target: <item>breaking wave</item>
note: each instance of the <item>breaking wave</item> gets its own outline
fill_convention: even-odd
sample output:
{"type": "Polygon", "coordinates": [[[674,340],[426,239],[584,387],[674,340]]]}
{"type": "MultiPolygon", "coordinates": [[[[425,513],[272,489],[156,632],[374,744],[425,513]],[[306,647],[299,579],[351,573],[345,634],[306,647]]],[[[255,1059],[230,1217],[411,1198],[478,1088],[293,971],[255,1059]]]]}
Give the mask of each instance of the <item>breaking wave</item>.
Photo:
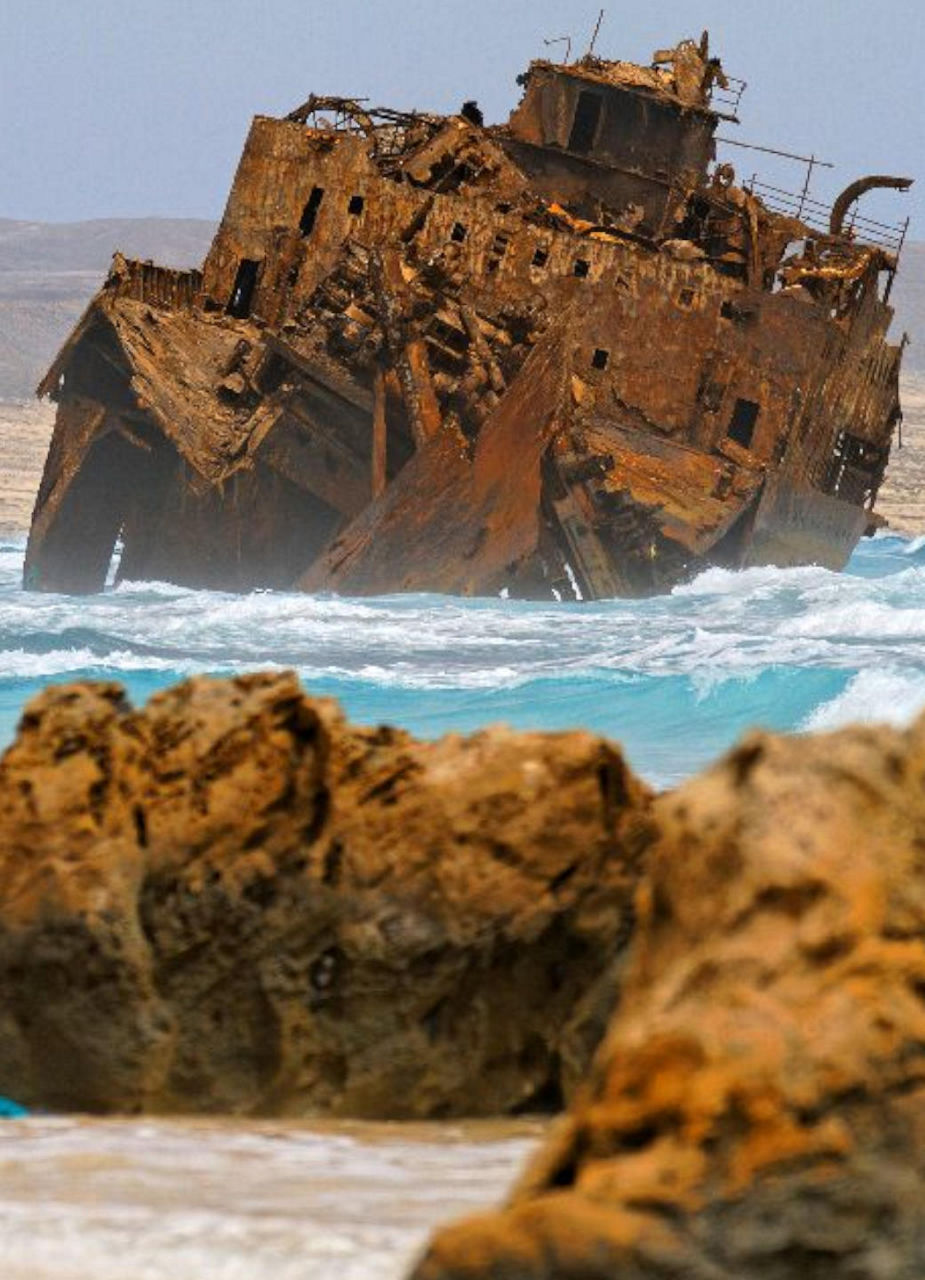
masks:
{"type": "Polygon", "coordinates": [[[124,584],[99,596],[84,598],[24,593],[20,585],[23,543],[0,544],[0,741],[10,741],[24,701],[50,681],[83,678],[122,680],[136,704],[177,679],[199,672],[230,674],[265,668],[295,668],[310,692],[339,697],[353,719],[367,724],[389,719],[427,737],[501,721],[525,728],[588,727],[623,741],[635,767],[658,785],[668,784],[704,765],[752,723],[783,730],[832,727],[856,719],[905,722],[925,705],[925,540],[881,535],[861,545],[844,575],[817,568],[709,570],[664,598],[587,604],[527,603],[501,599],[462,600],[420,595],[356,600],[261,591],[242,597],[157,584],[124,584]]]}

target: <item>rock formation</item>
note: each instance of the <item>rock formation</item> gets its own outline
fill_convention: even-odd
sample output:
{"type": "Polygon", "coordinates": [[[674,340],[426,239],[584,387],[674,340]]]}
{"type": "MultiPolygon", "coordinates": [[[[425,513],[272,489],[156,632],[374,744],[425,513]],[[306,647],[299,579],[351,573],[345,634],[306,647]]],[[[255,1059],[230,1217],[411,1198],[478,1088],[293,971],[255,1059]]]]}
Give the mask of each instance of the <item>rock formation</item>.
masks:
{"type": "Polygon", "coordinates": [[[99,1111],[221,1111],[292,1115],[326,1112],[367,1116],[429,1116],[508,1112],[561,1105],[585,1070],[612,1012],[649,832],[650,795],[608,743],[585,733],[531,735],[499,730],[423,744],[394,729],[350,729],[333,706],[309,699],[289,673],[224,680],[196,679],[161,694],[136,712],[113,683],[49,688],[27,707],[17,740],[0,763],[0,1091],[32,1106],[99,1111]]]}
{"type": "Polygon", "coordinates": [[[925,1272],[925,727],[924,718],[909,731],[855,729],[816,739],[752,735],[709,772],[655,803],[658,836],[639,895],[639,923],[620,1005],[586,1083],[502,1212],[448,1228],[435,1239],[414,1280],[602,1280],[683,1277],[698,1280],[916,1278],[925,1272]]]}
{"type": "Polygon", "coordinates": [[[814,739],[753,734],[702,777],[654,801],[610,745],[587,734],[532,735],[500,730],[424,744],[397,730],[350,728],[333,705],[308,698],[288,673],[224,680],[193,679],[133,710],[116,684],[49,688],[27,708],[17,740],[0,763],[0,1091],[30,1105],[74,1109],[426,1116],[510,1112],[573,1101],[503,1210],[443,1230],[419,1265],[414,1280],[604,1280],[680,1276],[703,1280],[919,1278],[925,1257],[925,717],[910,730],[856,729],[814,739]]]}

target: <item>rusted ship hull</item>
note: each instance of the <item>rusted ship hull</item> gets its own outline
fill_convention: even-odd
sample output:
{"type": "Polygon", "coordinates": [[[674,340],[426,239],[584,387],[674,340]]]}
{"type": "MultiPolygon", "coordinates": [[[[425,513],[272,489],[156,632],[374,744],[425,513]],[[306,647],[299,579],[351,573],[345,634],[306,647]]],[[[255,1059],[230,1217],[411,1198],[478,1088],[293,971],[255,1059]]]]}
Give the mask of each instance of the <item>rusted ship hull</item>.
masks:
{"type": "Polygon", "coordinates": [[[472,107],[449,119],[366,112],[357,103],[313,99],[287,120],[255,120],[218,233],[202,272],[171,272],[120,258],[39,389],[58,399],[58,418],[33,521],[24,570],[28,588],[74,592],[101,590],[121,536],[120,576],[239,591],[268,587],[361,594],[412,591],[594,598],[664,591],[707,565],[818,563],[840,569],[869,524],[898,414],[899,348],[887,340],[894,255],[831,228],[821,237],[708,168],[716,119],[707,69],[691,88],[680,46],[672,73],[593,60],[568,68],[534,63],[524,100],[506,127],[485,128],[472,107]]]}

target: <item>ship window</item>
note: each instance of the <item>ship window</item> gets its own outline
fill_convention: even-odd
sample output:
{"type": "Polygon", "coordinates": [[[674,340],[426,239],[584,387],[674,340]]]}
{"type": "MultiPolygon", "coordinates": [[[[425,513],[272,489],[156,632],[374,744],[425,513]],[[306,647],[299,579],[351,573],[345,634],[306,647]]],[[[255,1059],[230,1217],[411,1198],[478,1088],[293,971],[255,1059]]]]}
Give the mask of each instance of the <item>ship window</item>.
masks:
{"type": "Polygon", "coordinates": [[[587,153],[592,149],[599,124],[602,108],[602,99],[599,94],[587,91],[580,91],[568,145],[569,150],[580,153],[587,153]]]}
{"type": "Polygon", "coordinates": [[[695,294],[693,288],[682,288],[678,297],[679,304],[683,307],[689,308],[693,303],[695,294]]]}
{"type": "Polygon", "coordinates": [[[495,236],[491,247],[486,265],[487,272],[493,272],[497,271],[503,258],[506,253],[510,240],[510,235],[505,232],[498,232],[495,236]]]}
{"type": "Polygon", "coordinates": [[[453,227],[451,233],[451,238],[454,242],[461,243],[465,241],[468,233],[465,225],[457,221],[453,227]]]}
{"type": "Polygon", "coordinates": [[[602,349],[595,349],[591,360],[592,367],[599,370],[603,370],[607,368],[609,361],[609,351],[602,349]]]}
{"type": "Polygon", "coordinates": [[[324,189],[315,186],[303,210],[299,225],[300,234],[304,237],[308,237],[314,228],[317,217],[324,195],[324,189]]]}
{"type": "Polygon", "coordinates": [[[574,267],[574,275],[580,278],[584,278],[588,276],[590,269],[590,261],[580,258],[575,260],[574,267]]]}
{"type": "Polygon", "coordinates": [[[465,332],[444,321],[438,316],[433,319],[427,329],[428,337],[432,337],[436,342],[449,349],[456,354],[464,354],[469,344],[469,338],[465,332]]]}
{"type": "Polygon", "coordinates": [[[348,214],[352,216],[359,216],[363,213],[365,202],[364,197],[359,194],[354,194],[351,198],[348,205],[348,214]]]}
{"type": "Polygon", "coordinates": [[[242,259],[237,270],[234,284],[226,310],[228,314],[236,318],[246,318],[250,313],[252,300],[257,281],[259,268],[259,262],[255,260],[242,259]]]}
{"type": "Polygon", "coordinates": [[[539,268],[543,268],[547,264],[549,255],[546,249],[539,247],[534,253],[532,260],[532,266],[539,268]]]}
{"type": "Polygon", "coordinates": [[[754,402],[741,398],[736,400],[732,416],[727,433],[728,437],[745,448],[750,448],[759,414],[759,406],[754,402]]]}

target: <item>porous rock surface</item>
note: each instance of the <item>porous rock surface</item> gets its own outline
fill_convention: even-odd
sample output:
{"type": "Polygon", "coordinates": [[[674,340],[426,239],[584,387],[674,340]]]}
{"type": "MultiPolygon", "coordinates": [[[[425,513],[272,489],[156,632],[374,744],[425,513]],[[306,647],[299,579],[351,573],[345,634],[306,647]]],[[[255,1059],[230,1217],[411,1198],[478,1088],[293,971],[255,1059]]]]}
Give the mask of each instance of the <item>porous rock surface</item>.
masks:
{"type": "Polygon", "coordinates": [[[47,689],[27,707],[15,742],[0,763],[0,1094],[54,1109],[431,1116],[509,1112],[559,1104],[584,1072],[610,1018],[632,923],[634,893],[650,838],[650,795],[611,745],[588,734],[530,735],[500,729],[424,744],[395,729],[351,729],[332,705],[308,699],[290,673],[227,680],[193,679],[132,710],[118,684],[81,684],[47,689]]]}
{"type": "Polygon", "coordinates": [[[613,1280],[670,1277],[698,1280],[912,1279],[925,1273],[925,718],[909,731],[857,729],[815,739],[752,735],[713,769],[655,804],[659,835],[640,894],[639,925],[620,1005],[586,1083],[502,1211],[444,1229],[414,1273],[415,1280],[613,1280]]]}

